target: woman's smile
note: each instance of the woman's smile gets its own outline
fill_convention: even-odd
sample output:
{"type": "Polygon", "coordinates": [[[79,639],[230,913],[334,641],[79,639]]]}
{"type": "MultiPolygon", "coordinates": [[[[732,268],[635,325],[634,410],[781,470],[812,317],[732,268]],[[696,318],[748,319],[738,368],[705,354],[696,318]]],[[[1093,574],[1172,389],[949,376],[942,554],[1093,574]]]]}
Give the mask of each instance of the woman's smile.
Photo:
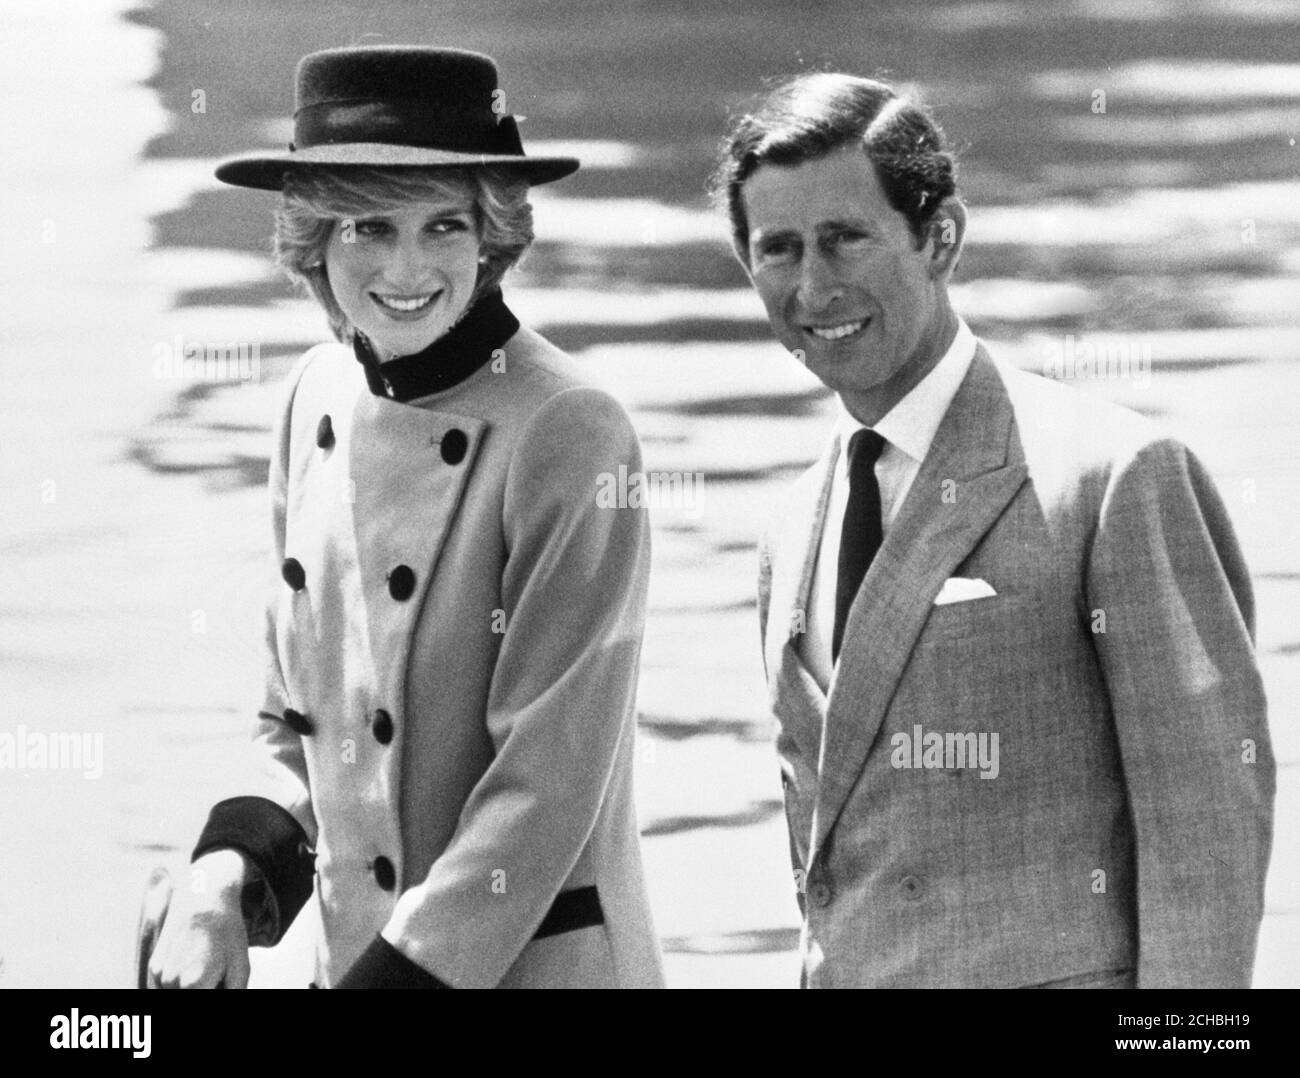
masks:
{"type": "Polygon", "coordinates": [[[410,294],[371,292],[370,296],[389,316],[401,321],[416,320],[423,317],[439,292],[430,292],[410,294]]]}

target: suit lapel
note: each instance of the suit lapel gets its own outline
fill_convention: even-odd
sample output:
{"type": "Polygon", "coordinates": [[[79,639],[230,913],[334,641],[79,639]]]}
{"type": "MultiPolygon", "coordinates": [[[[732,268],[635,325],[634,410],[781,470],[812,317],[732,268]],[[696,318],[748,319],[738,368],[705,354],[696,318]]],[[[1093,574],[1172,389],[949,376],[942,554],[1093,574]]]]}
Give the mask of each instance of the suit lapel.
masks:
{"type": "Polygon", "coordinates": [[[801,656],[799,646],[807,626],[811,586],[838,453],[838,436],[832,438],[813,467],[805,474],[771,555],[771,595],[764,647],[771,705],[780,725],[777,746],[779,754],[793,767],[798,790],[786,800],[792,815],[791,827],[802,857],[807,853],[813,809],[815,777],[826,708],[826,696],[801,656]]]}
{"type": "Polygon", "coordinates": [[[774,690],[780,690],[778,672],[784,672],[790,662],[801,673],[818,697],[824,701],[824,695],[804,663],[798,647],[807,625],[811,585],[832,485],[834,464],[838,457],[838,438],[837,434],[828,443],[819,459],[805,475],[774,550],[771,568],[772,580],[766,642],[767,669],[771,671],[774,690]]]}
{"type": "Polygon", "coordinates": [[[969,370],[939,428],[930,449],[900,511],[867,574],[849,614],[837,673],[827,705],[826,730],[818,763],[818,796],[812,824],[813,843],[810,858],[820,849],[863,768],[904,669],[941,586],[994,523],[1025,480],[1028,471],[1022,460],[1007,458],[1014,412],[1002,379],[984,347],[979,345],[969,370]]]}

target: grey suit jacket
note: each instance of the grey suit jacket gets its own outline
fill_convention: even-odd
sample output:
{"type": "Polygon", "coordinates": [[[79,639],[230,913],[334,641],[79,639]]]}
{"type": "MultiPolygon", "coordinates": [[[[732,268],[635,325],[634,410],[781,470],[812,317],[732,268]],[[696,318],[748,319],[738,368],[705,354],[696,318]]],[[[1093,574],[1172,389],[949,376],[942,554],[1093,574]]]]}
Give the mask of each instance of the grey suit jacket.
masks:
{"type": "Polygon", "coordinates": [[[811,986],[1023,986],[1134,971],[1139,986],[1249,986],[1270,848],[1275,772],[1253,644],[1253,602],[1249,577],[1222,503],[1197,458],[1137,414],[994,361],[981,345],[851,610],[836,676],[827,699],[803,663],[798,647],[838,446],[832,443],[800,483],[782,529],[762,548],[759,604],[770,701],[775,714],[793,862],[804,918],[804,981],[811,986]],[[952,576],[984,579],[997,596],[935,606],[943,582],[952,576]],[[997,768],[975,752],[980,733],[988,750],[997,734],[997,768]]]}

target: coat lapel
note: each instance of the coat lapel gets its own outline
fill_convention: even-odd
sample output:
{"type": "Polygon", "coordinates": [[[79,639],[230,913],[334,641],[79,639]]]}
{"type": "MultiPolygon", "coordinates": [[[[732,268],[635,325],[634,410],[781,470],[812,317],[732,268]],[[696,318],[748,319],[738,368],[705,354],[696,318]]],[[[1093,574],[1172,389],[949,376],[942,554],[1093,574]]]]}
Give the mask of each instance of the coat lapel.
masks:
{"type": "MultiPolygon", "coordinates": [[[[291,605],[296,631],[283,638],[283,658],[297,685],[296,700],[310,712],[326,701],[355,700],[357,715],[379,706],[390,712],[400,734],[405,719],[407,666],[414,633],[439,558],[489,426],[480,419],[372,396],[350,351],[340,349],[306,369],[293,400],[286,554],[300,561],[308,582],[302,598],[291,605]]],[[[397,769],[384,796],[397,798],[397,769]]],[[[355,722],[354,716],[332,716],[332,721],[355,722]]]]}
{"type": "Polygon", "coordinates": [[[485,432],[483,420],[395,402],[366,393],[358,398],[348,464],[355,497],[353,518],[356,553],[377,677],[391,700],[404,700],[406,668],[413,632],[448,531],[452,523],[485,432]],[[396,600],[390,592],[390,576],[404,566],[413,574],[414,588],[407,597],[396,600]],[[455,442],[464,455],[450,464],[440,450],[444,441],[455,442]]]}
{"type": "Polygon", "coordinates": [[[869,570],[849,614],[837,673],[827,705],[826,724],[818,766],[820,778],[812,825],[813,842],[809,864],[824,843],[862,769],[916,641],[942,585],[1002,513],[1028,475],[1023,460],[1007,458],[1014,412],[1001,376],[982,344],[978,346],[971,367],[943,420],[907,498],[869,570]]]}

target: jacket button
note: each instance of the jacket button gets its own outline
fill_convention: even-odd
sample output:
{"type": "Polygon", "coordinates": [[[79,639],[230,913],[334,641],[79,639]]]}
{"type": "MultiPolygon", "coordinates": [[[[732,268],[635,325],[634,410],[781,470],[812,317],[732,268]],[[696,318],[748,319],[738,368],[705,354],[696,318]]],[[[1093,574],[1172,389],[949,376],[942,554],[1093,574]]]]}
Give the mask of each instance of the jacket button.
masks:
{"type": "Polygon", "coordinates": [[[816,908],[825,908],[830,904],[833,898],[833,890],[830,884],[821,879],[808,886],[808,898],[816,908]]]}
{"type": "Polygon", "coordinates": [[[906,900],[913,901],[921,899],[926,889],[924,880],[920,877],[913,875],[905,875],[899,879],[899,885],[906,900]]]}
{"type": "Polygon", "coordinates": [[[389,744],[393,736],[393,724],[391,716],[385,709],[377,709],[374,713],[372,721],[372,732],[376,740],[383,745],[389,744]]]}
{"type": "Polygon", "coordinates": [[[392,598],[398,601],[405,601],[413,594],[416,580],[414,572],[408,566],[398,565],[387,576],[388,589],[392,598]]]}
{"type": "Polygon", "coordinates": [[[284,721],[293,731],[301,736],[309,736],[313,731],[313,724],[304,714],[292,709],[286,709],[283,714],[284,721]]]}
{"type": "Polygon", "coordinates": [[[316,435],[316,443],[318,447],[327,450],[335,444],[335,437],[332,427],[331,417],[326,413],[321,418],[318,424],[316,435]]]}
{"type": "Polygon", "coordinates": [[[281,571],[284,581],[295,591],[301,591],[305,586],[305,573],[301,564],[294,558],[286,558],[282,564],[281,571]]]}
{"type": "Polygon", "coordinates": [[[385,891],[392,891],[395,886],[395,870],[391,861],[381,854],[374,862],[372,868],[377,885],[385,891]]]}
{"type": "Polygon", "coordinates": [[[468,439],[463,431],[453,428],[445,433],[441,441],[441,456],[446,463],[454,465],[460,463],[465,457],[468,446],[468,439]]]}

